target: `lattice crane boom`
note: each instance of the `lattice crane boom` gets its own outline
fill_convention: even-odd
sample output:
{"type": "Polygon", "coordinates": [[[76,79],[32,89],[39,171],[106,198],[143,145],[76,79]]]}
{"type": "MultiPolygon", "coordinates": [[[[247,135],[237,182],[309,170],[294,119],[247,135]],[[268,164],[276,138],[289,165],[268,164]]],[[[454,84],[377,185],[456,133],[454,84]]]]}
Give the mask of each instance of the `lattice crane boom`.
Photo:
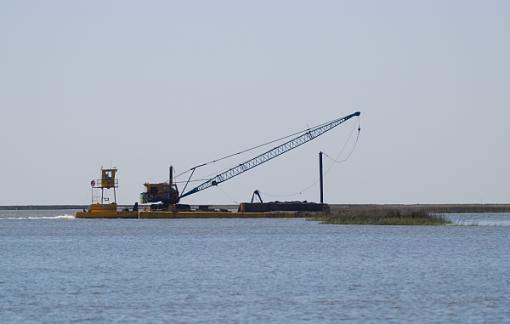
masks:
{"type": "Polygon", "coordinates": [[[315,127],[306,131],[302,134],[278,146],[247,161],[225,171],[204,182],[198,186],[182,194],[179,198],[185,197],[204,190],[233,178],[273,159],[313,140],[354,117],[360,116],[361,112],[356,112],[349,115],[315,127]]]}

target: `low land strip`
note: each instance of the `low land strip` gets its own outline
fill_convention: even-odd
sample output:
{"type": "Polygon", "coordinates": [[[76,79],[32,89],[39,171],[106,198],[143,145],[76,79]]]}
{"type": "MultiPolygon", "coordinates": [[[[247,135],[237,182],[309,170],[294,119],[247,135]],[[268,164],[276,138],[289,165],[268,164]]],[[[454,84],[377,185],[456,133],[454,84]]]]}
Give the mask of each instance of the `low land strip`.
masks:
{"type": "MultiPolygon", "coordinates": [[[[442,214],[455,213],[510,213],[510,204],[427,204],[405,205],[390,204],[386,205],[349,205],[331,204],[329,212],[313,213],[299,212],[290,216],[285,213],[285,218],[292,217],[298,217],[305,218],[327,224],[360,224],[383,225],[440,225],[449,223],[446,217],[441,216],[442,214]]],[[[0,210],[60,210],[62,209],[79,210],[85,209],[89,206],[73,205],[47,205],[45,206],[0,206],[0,210]]],[[[229,218],[235,218],[240,216],[240,214],[234,213],[228,213],[229,218]]],[[[224,206],[223,204],[222,208],[231,210],[235,210],[237,206],[224,206]]],[[[213,213],[211,217],[221,218],[226,216],[217,215],[213,213]]],[[[151,213],[148,218],[157,217],[156,212],[153,216],[151,213]]],[[[241,218],[250,218],[249,213],[241,218]]],[[[211,209],[219,206],[210,205],[211,209]]]]}
{"type": "Polygon", "coordinates": [[[393,207],[360,207],[356,208],[332,208],[328,213],[314,214],[309,214],[308,220],[320,221],[325,224],[346,224],[369,225],[442,225],[450,223],[447,219],[436,214],[420,209],[400,207],[399,208],[393,207]]]}

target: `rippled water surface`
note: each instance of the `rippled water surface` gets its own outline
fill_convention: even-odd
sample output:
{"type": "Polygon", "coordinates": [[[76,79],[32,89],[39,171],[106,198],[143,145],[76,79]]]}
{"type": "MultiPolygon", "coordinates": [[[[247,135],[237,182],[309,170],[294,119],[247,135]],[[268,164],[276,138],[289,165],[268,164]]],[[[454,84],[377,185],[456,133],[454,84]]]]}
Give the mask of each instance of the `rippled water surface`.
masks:
{"type": "Polygon", "coordinates": [[[135,322],[337,322],[344,320],[355,322],[482,322],[501,323],[510,321],[510,214],[450,216],[458,226],[360,226],[326,225],[300,220],[80,220],[71,218],[72,211],[0,211],[0,322],[135,322]]]}

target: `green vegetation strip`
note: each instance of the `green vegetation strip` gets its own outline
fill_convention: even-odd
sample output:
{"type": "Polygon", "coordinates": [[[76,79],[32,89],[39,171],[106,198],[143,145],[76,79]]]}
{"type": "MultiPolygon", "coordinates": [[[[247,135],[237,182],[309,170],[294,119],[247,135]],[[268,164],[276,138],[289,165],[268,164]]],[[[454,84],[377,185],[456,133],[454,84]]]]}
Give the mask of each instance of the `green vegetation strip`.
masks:
{"type": "Polygon", "coordinates": [[[346,224],[369,225],[442,225],[451,223],[448,220],[438,215],[432,214],[422,210],[403,208],[339,208],[324,214],[312,215],[306,219],[310,220],[319,221],[324,224],[346,224]]]}

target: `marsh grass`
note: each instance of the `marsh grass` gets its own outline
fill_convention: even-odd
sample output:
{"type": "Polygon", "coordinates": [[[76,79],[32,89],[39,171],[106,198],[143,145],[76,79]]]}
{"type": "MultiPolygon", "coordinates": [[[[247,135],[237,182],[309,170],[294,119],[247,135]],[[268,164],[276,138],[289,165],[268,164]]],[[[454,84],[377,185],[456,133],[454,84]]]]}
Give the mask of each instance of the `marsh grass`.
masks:
{"type": "Polygon", "coordinates": [[[342,208],[333,210],[327,213],[316,215],[311,215],[306,219],[318,221],[324,224],[349,224],[372,225],[440,225],[449,224],[448,220],[440,216],[421,210],[409,208],[342,208]]]}

